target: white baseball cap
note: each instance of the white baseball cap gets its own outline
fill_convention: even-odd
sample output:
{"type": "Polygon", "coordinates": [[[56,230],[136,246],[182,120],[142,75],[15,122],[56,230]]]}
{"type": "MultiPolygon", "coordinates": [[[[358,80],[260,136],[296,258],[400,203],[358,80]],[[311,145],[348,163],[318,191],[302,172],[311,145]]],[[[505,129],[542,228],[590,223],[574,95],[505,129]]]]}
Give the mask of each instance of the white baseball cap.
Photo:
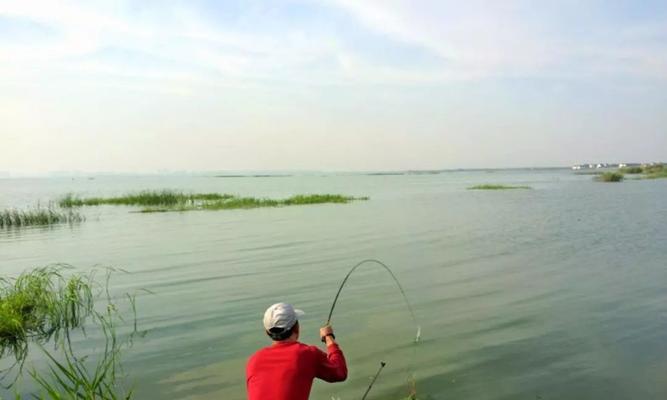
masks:
{"type": "Polygon", "coordinates": [[[290,304],[286,303],[277,303],[270,306],[266,311],[264,315],[263,322],[264,328],[268,331],[274,328],[289,329],[295,325],[299,318],[306,314],[302,310],[296,309],[290,304]]]}

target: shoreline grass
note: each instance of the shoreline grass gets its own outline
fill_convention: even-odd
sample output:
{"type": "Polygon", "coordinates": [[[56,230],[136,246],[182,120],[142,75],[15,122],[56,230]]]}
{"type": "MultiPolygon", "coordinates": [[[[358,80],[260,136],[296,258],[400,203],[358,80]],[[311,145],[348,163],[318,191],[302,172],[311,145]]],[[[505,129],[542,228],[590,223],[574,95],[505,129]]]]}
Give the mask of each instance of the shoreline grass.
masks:
{"type": "Polygon", "coordinates": [[[79,212],[72,210],[61,211],[53,208],[43,208],[37,207],[37,208],[25,210],[13,209],[7,209],[0,212],[0,228],[22,227],[31,226],[44,226],[62,223],[76,223],[81,222],[85,219],[79,212]]]}
{"type": "Polygon", "coordinates": [[[619,182],[623,180],[625,174],[638,176],[633,179],[663,179],[667,178],[667,165],[660,163],[657,164],[653,164],[647,165],[626,167],[620,168],[614,172],[608,172],[601,174],[596,177],[596,180],[604,182],[619,182]]]}
{"type": "Polygon", "coordinates": [[[532,187],[523,185],[513,185],[493,184],[480,184],[482,185],[477,185],[466,188],[469,190],[504,190],[525,189],[532,189],[532,187]]]}
{"type": "Polygon", "coordinates": [[[642,173],[644,174],[643,179],[656,179],[667,178],[667,167],[663,164],[656,164],[654,165],[646,166],[642,167],[642,173]]]}

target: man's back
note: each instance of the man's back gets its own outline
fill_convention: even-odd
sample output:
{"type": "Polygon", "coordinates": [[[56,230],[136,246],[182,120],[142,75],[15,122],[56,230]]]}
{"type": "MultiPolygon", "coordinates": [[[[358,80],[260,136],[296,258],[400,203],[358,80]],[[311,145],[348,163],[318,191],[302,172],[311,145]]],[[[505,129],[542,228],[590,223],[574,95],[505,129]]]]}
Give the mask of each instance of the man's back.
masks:
{"type": "Polygon", "coordinates": [[[347,368],[343,354],[337,344],[332,343],[327,346],[327,354],[320,350],[315,346],[310,346],[294,341],[287,341],[283,342],[276,342],[271,346],[259,350],[249,359],[246,370],[247,387],[249,400],[307,400],[315,377],[330,382],[336,382],[345,380],[347,376],[347,368]]]}

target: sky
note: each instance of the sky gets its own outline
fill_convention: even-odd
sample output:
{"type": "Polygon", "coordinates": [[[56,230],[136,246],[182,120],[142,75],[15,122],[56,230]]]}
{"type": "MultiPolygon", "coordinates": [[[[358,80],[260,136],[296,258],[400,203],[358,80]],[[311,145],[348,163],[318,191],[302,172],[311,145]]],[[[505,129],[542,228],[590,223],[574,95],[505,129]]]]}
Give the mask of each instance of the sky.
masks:
{"type": "Polygon", "coordinates": [[[663,0],[454,1],[442,0],[304,0],[284,1],[228,0],[54,1],[0,0],[0,170],[14,174],[40,174],[52,171],[79,171],[152,172],[160,170],[216,171],[271,170],[365,171],[376,170],[565,166],[585,162],[626,162],[667,161],[667,3],[663,0]]]}

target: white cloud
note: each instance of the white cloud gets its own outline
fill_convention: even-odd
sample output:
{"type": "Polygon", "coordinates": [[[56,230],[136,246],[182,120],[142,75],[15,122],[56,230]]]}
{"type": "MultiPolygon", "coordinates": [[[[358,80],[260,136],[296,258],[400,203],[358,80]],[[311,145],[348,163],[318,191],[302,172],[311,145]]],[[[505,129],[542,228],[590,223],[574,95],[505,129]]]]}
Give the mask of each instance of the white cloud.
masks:
{"type": "Polygon", "coordinates": [[[37,77],[83,74],[80,78],[98,75],[107,78],[129,78],[153,80],[168,80],[172,83],[207,84],[246,84],[259,80],[300,80],[305,78],[302,69],[322,58],[330,57],[338,51],[336,42],[288,32],[278,35],[244,32],[213,24],[202,16],[204,11],[178,6],[161,5],[147,14],[135,13],[121,4],[111,7],[96,3],[37,1],[26,1],[0,6],[0,16],[19,18],[49,27],[55,32],[51,40],[36,40],[28,44],[0,43],[0,59],[10,61],[0,65],[5,81],[18,82],[32,82],[37,77]],[[147,67],[130,59],[118,60],[100,59],[99,54],[106,49],[121,49],[141,54],[163,64],[147,67]]]}
{"type": "MultiPolygon", "coordinates": [[[[667,79],[667,23],[649,23],[629,21],[627,26],[596,26],[592,23],[578,35],[564,35],[568,21],[550,21],[554,16],[541,12],[539,3],[518,1],[489,2],[485,1],[426,1],[418,2],[406,0],[331,0],[326,2],[344,9],[370,29],[396,40],[426,48],[441,57],[445,66],[442,74],[433,78],[464,77],[561,77],[570,78],[595,76],[602,71],[611,75],[667,79]],[[647,46],[646,40],[661,40],[659,45],[647,46]]],[[[563,9],[582,8],[586,5],[562,2],[563,9]]]]}

